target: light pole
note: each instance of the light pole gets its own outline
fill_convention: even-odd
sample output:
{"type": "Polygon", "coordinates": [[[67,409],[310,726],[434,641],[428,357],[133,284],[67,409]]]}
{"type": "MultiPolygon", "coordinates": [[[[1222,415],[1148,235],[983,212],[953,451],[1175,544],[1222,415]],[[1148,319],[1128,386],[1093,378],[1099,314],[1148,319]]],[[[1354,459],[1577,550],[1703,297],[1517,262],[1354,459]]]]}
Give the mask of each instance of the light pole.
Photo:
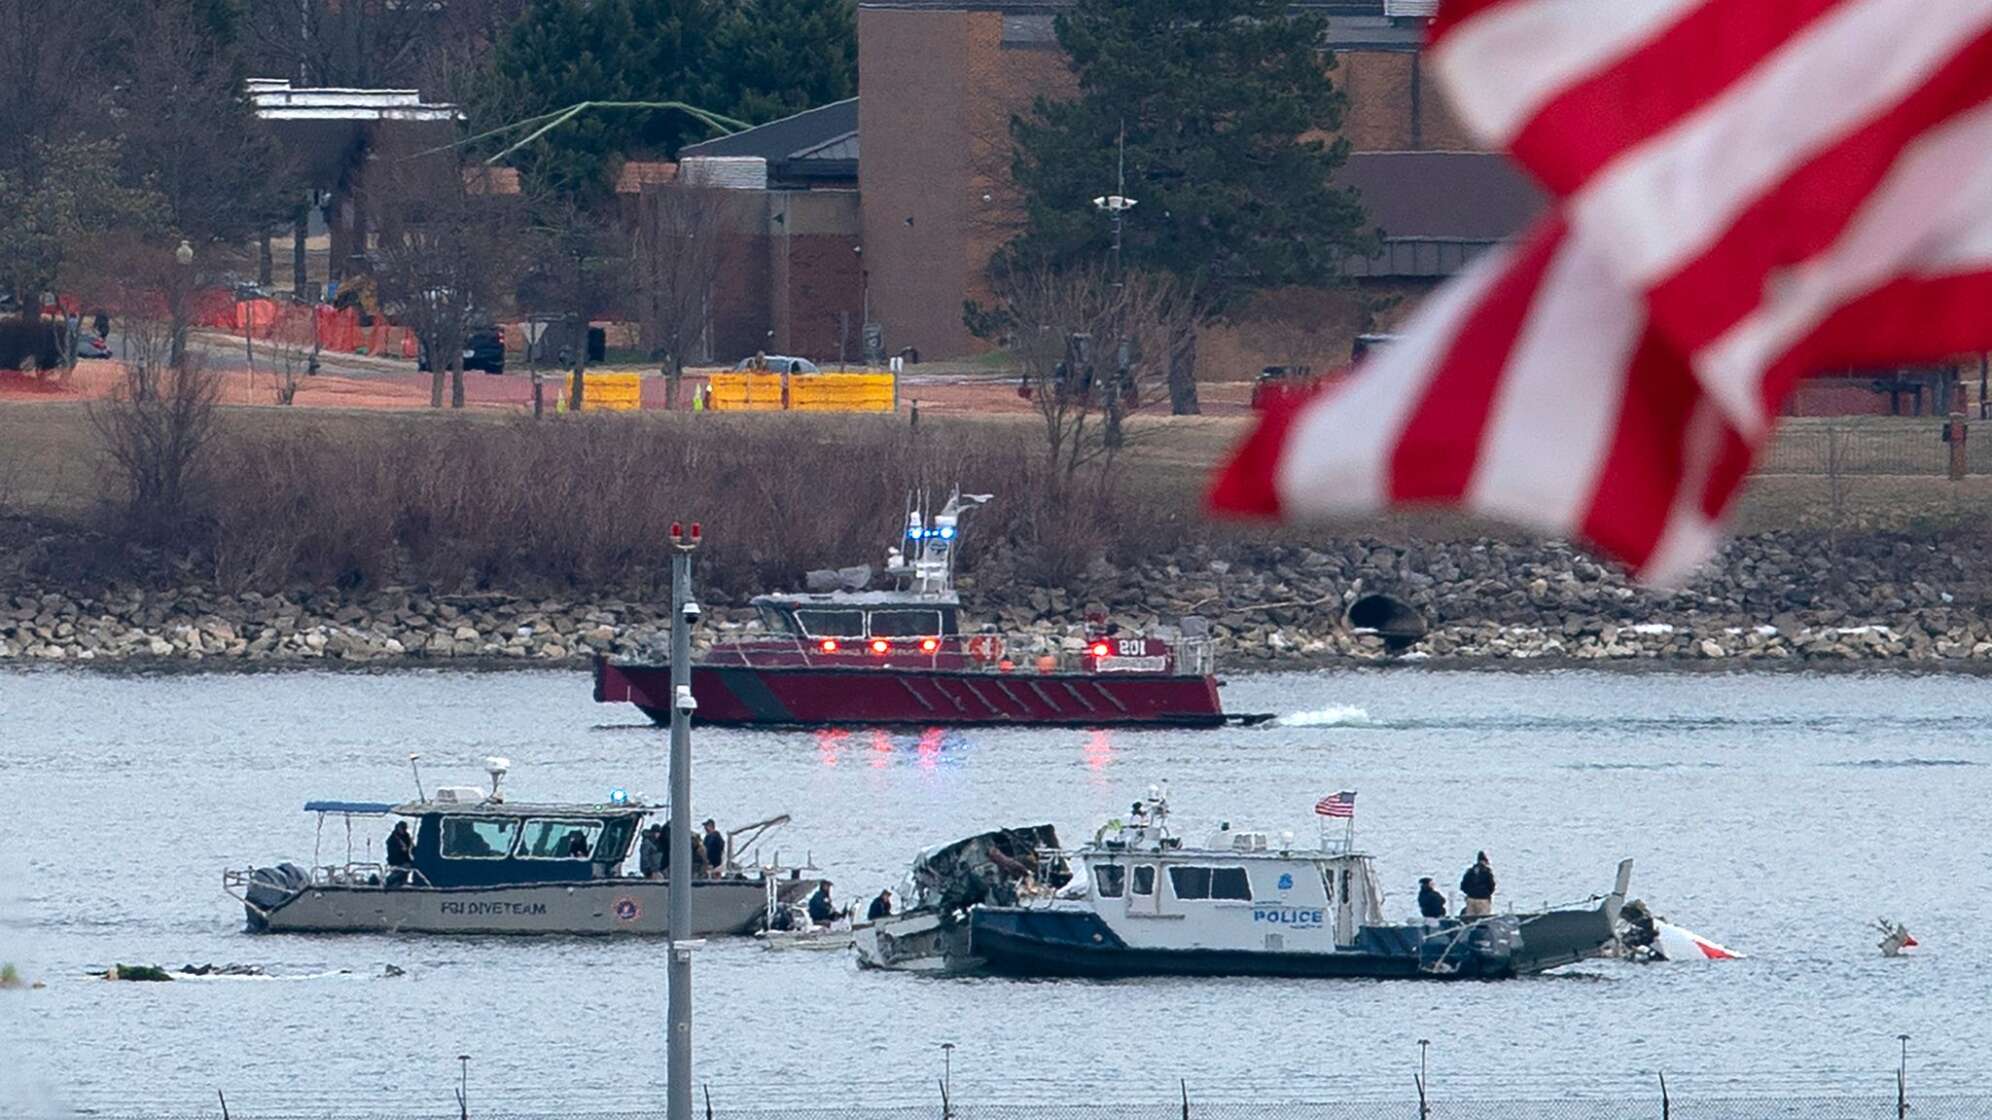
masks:
{"type": "Polygon", "coordinates": [[[173,332],[170,347],[170,363],[176,370],[184,364],[188,315],[186,306],[195,252],[189,240],[183,238],[172,254],[176,265],[172,295],[173,332]]]}
{"type": "Polygon", "coordinates": [[[944,1072],[942,1084],[943,1100],[943,1120],[949,1120],[952,1116],[951,1061],[951,1055],[956,1046],[951,1042],[943,1042],[941,1046],[944,1063],[944,1072]]]}
{"type": "Polygon", "coordinates": [[[676,857],[668,884],[669,967],[667,997],[667,1120],[691,1120],[692,1094],[691,1035],[692,999],[692,951],[700,944],[691,938],[692,865],[689,859],[691,799],[690,718],[696,706],[690,685],[691,629],[701,612],[692,595],[691,554],[701,544],[701,524],[693,522],[687,535],[681,522],[672,522],[669,533],[672,549],[672,646],[670,666],[673,698],[669,757],[670,807],[667,852],[676,857]]]}

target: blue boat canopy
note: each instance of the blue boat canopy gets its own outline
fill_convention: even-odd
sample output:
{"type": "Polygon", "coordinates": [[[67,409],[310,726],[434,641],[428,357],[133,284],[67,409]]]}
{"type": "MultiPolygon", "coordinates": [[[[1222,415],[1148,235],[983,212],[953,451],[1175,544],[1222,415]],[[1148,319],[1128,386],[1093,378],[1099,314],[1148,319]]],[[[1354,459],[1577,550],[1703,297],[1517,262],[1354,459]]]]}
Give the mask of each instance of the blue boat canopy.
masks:
{"type": "Polygon", "coordinates": [[[386,815],[392,812],[394,805],[389,803],[349,801],[322,801],[314,800],[306,803],[304,809],[308,812],[330,812],[369,815],[386,815]]]}

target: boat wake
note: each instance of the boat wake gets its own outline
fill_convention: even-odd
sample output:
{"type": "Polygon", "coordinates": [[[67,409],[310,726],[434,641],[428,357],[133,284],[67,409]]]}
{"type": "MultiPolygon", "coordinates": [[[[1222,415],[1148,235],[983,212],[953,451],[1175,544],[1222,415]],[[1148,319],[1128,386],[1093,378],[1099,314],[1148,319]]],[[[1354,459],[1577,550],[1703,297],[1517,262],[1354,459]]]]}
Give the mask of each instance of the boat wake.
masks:
{"type": "Polygon", "coordinates": [[[1276,722],[1281,726],[1306,727],[1333,726],[1359,726],[1371,724],[1371,720],[1366,710],[1360,707],[1347,705],[1333,705],[1325,708],[1295,713],[1280,717],[1276,722]]]}

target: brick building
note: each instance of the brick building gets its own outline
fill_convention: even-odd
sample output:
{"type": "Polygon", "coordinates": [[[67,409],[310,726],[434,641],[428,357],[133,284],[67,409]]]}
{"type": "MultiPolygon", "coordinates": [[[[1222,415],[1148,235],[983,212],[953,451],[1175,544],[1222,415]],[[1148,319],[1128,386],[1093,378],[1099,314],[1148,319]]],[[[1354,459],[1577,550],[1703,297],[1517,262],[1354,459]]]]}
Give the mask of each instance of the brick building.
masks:
{"type": "MultiPolygon", "coordinates": [[[[957,356],[979,349],[961,321],[963,300],[988,298],[983,269],[994,250],[1016,232],[1022,211],[1010,177],[1010,117],[1028,111],[1033,97],[1072,91],[1073,81],[1052,29],[1061,0],[860,0],[860,133],[869,138],[860,171],[864,263],[871,312],[892,351],[911,346],[927,359],[957,356]]],[[[1389,17],[1384,0],[1337,0],[1312,5],[1328,18],[1336,81],[1350,98],[1342,132],[1357,152],[1343,178],[1363,193],[1390,242],[1378,260],[1351,262],[1350,277],[1365,295],[1384,297],[1386,325],[1480,248],[1513,234],[1539,204],[1532,189],[1497,156],[1474,152],[1429,75],[1421,53],[1425,19],[1389,17]]],[[[1361,303],[1346,292],[1272,292],[1239,314],[1237,327],[1207,334],[1199,354],[1206,375],[1241,375],[1268,363],[1346,361],[1349,339],[1363,327],[1361,303]]]]}

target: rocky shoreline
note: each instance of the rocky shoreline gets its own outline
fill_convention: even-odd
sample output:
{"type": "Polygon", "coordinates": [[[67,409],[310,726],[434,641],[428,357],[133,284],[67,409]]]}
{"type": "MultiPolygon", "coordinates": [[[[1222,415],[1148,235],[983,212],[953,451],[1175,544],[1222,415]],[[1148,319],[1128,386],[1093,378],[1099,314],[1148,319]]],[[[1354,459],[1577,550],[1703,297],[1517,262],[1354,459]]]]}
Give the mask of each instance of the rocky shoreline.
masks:
{"type": "MultiPolygon", "coordinates": [[[[1836,541],[1809,535],[1768,534],[1735,541],[1692,587],[1672,592],[1636,588],[1571,546],[1482,540],[1395,544],[1349,539],[1315,547],[1270,546],[1188,550],[1125,569],[1096,563],[1078,590],[1030,586],[1002,556],[987,558],[960,581],[966,612],[1042,648],[1078,648],[1086,618],[1103,616],[1138,631],[1193,613],[1209,618],[1221,666],[1229,671],[1388,662],[1484,665],[1625,664],[1629,665],[1850,664],[1992,671],[1992,595],[1975,541],[1870,534],[1836,541]],[[1419,610],[1431,633],[1399,656],[1374,635],[1352,631],[1341,622],[1345,604],[1370,591],[1392,594],[1419,610]]],[[[371,591],[227,592],[203,585],[62,587],[17,576],[0,581],[0,665],[50,664],[115,668],[179,668],[576,666],[597,654],[628,655],[648,647],[668,624],[664,604],[610,596],[541,597],[392,587],[371,591]]],[[[755,626],[744,604],[708,600],[702,641],[755,626]]]]}

